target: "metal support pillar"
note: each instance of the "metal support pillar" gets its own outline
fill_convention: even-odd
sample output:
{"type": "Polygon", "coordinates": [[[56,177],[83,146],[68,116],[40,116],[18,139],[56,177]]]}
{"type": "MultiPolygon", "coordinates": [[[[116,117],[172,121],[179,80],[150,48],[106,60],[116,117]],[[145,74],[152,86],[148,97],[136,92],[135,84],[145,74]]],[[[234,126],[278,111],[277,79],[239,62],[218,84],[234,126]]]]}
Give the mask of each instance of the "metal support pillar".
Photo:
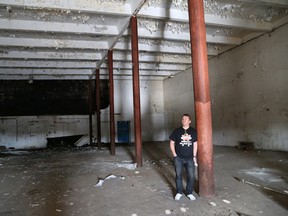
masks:
{"type": "Polygon", "coordinates": [[[109,49],[108,54],[109,73],[109,90],[110,108],[110,153],[111,155],[115,155],[115,127],[114,108],[114,88],[113,69],[113,51],[109,49]]]}
{"type": "Polygon", "coordinates": [[[134,121],[135,143],[135,148],[136,162],[138,167],[142,167],[142,148],[141,127],[141,121],[140,100],[140,95],[139,74],[139,64],[138,43],[138,36],[137,21],[137,17],[132,15],[131,20],[131,35],[132,57],[132,61],[133,83],[134,115],[134,121]]]}
{"type": "Polygon", "coordinates": [[[193,76],[194,94],[196,118],[196,125],[198,140],[198,160],[199,166],[198,170],[199,184],[199,196],[208,197],[214,196],[215,192],[214,173],[213,154],[212,131],[211,103],[209,85],[208,64],[206,42],[206,32],[204,16],[204,11],[203,0],[188,0],[189,21],[190,27],[190,36],[192,52],[192,66],[193,76]]]}
{"type": "Polygon", "coordinates": [[[91,147],[93,144],[93,138],[92,140],[93,134],[92,118],[92,100],[93,102],[92,97],[92,80],[89,80],[88,83],[88,98],[89,114],[89,140],[91,147]]]}
{"type": "Polygon", "coordinates": [[[97,142],[98,148],[100,151],[101,147],[101,109],[100,111],[101,106],[100,89],[100,70],[98,69],[96,69],[95,79],[96,93],[96,106],[97,124],[97,142]]]}

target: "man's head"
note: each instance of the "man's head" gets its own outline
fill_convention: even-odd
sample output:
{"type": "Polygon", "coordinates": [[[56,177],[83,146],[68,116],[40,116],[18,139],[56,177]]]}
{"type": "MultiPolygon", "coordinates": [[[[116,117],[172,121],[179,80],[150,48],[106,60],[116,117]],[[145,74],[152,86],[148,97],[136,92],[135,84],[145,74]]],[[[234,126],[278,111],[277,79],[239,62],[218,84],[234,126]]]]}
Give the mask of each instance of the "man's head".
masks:
{"type": "Polygon", "coordinates": [[[189,118],[190,122],[191,120],[191,116],[188,114],[186,113],[182,115],[182,118],[185,116],[189,118]]]}
{"type": "Polygon", "coordinates": [[[191,116],[190,115],[185,113],[185,114],[182,115],[182,126],[185,127],[189,127],[189,126],[191,122],[191,116]]]}

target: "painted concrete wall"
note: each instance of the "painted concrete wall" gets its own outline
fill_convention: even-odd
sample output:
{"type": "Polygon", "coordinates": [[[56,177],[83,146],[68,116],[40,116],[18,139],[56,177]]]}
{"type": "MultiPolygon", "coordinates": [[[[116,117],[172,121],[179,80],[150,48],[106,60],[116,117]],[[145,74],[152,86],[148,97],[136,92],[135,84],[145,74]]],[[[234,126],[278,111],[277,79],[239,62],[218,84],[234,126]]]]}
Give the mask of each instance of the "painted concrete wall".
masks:
{"type": "Polygon", "coordinates": [[[288,90],[288,25],[287,25],[270,34],[267,34],[240,47],[224,54],[219,58],[215,58],[209,61],[209,65],[211,78],[211,87],[214,136],[214,144],[234,145],[239,141],[252,141],[258,148],[288,151],[288,100],[287,96],[288,90]]]}
{"type": "Polygon", "coordinates": [[[6,148],[14,148],[18,149],[31,148],[43,148],[47,147],[47,138],[51,138],[68,136],[77,135],[89,134],[89,116],[30,116],[14,117],[10,117],[0,117],[0,146],[6,146],[6,148]]]}
{"type": "Polygon", "coordinates": [[[166,140],[168,140],[170,135],[176,127],[181,127],[181,122],[182,114],[187,113],[192,116],[192,121],[191,126],[195,127],[195,120],[194,111],[195,113],[194,104],[193,81],[192,76],[192,69],[176,74],[175,77],[164,80],[164,96],[165,118],[166,140]]]}
{"type": "MultiPolygon", "coordinates": [[[[141,80],[140,83],[141,126],[142,130],[142,141],[161,141],[165,140],[164,113],[163,88],[163,81],[151,81],[141,80]]],[[[115,95],[114,100],[115,106],[114,110],[115,114],[115,125],[119,121],[130,121],[131,134],[131,142],[134,142],[134,121],[133,98],[133,91],[132,80],[114,80],[114,87],[115,95]]],[[[101,122],[103,122],[101,126],[101,130],[103,142],[109,142],[110,139],[109,134],[109,108],[101,111],[101,122]]],[[[116,143],[117,141],[117,129],[116,132],[116,143]]]]}
{"type": "MultiPolygon", "coordinates": [[[[209,70],[211,94],[212,106],[213,130],[213,144],[218,145],[233,146],[237,145],[239,141],[253,141],[256,148],[288,151],[288,58],[288,25],[287,25],[276,30],[270,34],[266,34],[239,47],[225,53],[218,57],[209,60],[209,70]]],[[[168,125],[167,131],[171,130],[173,126],[177,125],[178,118],[184,112],[194,106],[194,102],[190,99],[192,95],[191,70],[189,70],[177,75],[174,79],[169,79],[164,82],[164,90],[166,118],[168,125]],[[187,96],[190,97],[187,101],[187,96]]]]}
{"type": "MultiPolygon", "coordinates": [[[[12,147],[17,149],[32,148],[45,148],[47,145],[47,138],[51,138],[76,135],[89,134],[89,116],[77,115],[79,116],[26,116],[18,117],[14,116],[6,117],[0,117],[0,146],[12,147]]],[[[158,141],[163,141],[165,138],[164,119],[163,85],[163,81],[146,81],[144,80],[140,82],[142,125],[142,141],[149,141],[153,140],[158,141]]],[[[134,121],[132,80],[114,80],[115,102],[115,128],[117,125],[117,121],[130,121],[130,128],[131,142],[134,142],[134,121]]],[[[109,115],[109,108],[101,111],[101,130],[102,136],[101,141],[105,143],[110,142],[109,115]]],[[[95,116],[93,119],[93,129],[94,137],[96,137],[97,130],[95,116]]],[[[116,130],[116,141],[117,143],[117,127],[116,130]]]]}

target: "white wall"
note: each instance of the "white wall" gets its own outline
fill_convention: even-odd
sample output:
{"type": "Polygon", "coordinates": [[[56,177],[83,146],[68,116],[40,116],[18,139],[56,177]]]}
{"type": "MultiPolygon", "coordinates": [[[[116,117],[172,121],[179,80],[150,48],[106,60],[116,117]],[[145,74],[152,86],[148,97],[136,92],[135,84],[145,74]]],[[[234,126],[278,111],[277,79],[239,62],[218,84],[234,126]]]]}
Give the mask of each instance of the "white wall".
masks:
{"type": "MultiPolygon", "coordinates": [[[[142,137],[142,141],[161,141],[165,140],[164,113],[163,88],[163,81],[152,81],[140,80],[140,91],[141,119],[142,137]]],[[[115,125],[119,121],[130,121],[131,134],[131,142],[134,142],[134,121],[133,98],[133,91],[132,80],[114,80],[114,89],[115,95],[114,99],[115,125]]],[[[109,108],[101,111],[101,121],[103,122],[101,126],[101,130],[103,142],[109,142],[110,138],[107,132],[104,136],[105,131],[109,131],[109,108]],[[104,121],[106,124],[104,125],[104,121]]],[[[117,127],[116,129],[116,143],[117,141],[117,127]]]]}
{"type": "Polygon", "coordinates": [[[192,121],[191,126],[195,127],[194,106],[194,101],[193,84],[192,73],[191,69],[177,74],[176,73],[175,77],[164,80],[164,96],[165,118],[166,140],[168,140],[170,135],[175,128],[181,126],[181,122],[182,114],[187,113],[192,116],[192,121]]]}
{"type": "MultiPolygon", "coordinates": [[[[12,147],[17,149],[32,148],[45,148],[47,145],[47,138],[67,136],[86,134],[89,135],[89,115],[79,116],[20,116],[0,117],[0,146],[12,147]]],[[[148,81],[142,80],[140,82],[142,130],[142,141],[161,141],[165,140],[164,118],[163,81],[148,81]]],[[[114,80],[114,91],[115,95],[114,100],[116,143],[117,141],[117,121],[130,121],[131,135],[131,142],[134,142],[134,121],[133,98],[132,80],[114,80]]],[[[109,108],[101,111],[101,141],[105,143],[110,142],[110,137],[109,108]]],[[[93,133],[95,137],[97,132],[95,116],[93,119],[93,133]]]]}
{"type": "Polygon", "coordinates": [[[0,146],[6,146],[6,148],[14,148],[18,149],[31,148],[43,148],[47,147],[47,138],[51,138],[67,136],[89,134],[89,116],[81,116],[28,116],[0,117],[0,146]]]}
{"type": "Polygon", "coordinates": [[[258,39],[249,42],[242,46],[209,61],[209,65],[211,80],[211,87],[214,136],[214,144],[234,145],[239,141],[250,141],[254,142],[256,147],[265,149],[282,150],[288,151],[288,100],[287,96],[288,90],[288,25],[287,25],[270,34],[266,34],[258,39]]]}
{"type": "MultiPolygon", "coordinates": [[[[213,144],[218,145],[235,146],[240,141],[252,141],[257,148],[288,151],[288,41],[288,25],[276,30],[270,34],[266,34],[237,48],[225,53],[220,56],[209,60],[209,70],[212,107],[213,127],[213,144]]],[[[194,104],[193,100],[187,102],[187,94],[190,98],[192,94],[192,72],[189,70],[180,74],[173,79],[169,79],[164,82],[166,120],[169,124],[168,130],[171,130],[171,125],[175,126],[175,122],[184,111],[194,104]]]]}

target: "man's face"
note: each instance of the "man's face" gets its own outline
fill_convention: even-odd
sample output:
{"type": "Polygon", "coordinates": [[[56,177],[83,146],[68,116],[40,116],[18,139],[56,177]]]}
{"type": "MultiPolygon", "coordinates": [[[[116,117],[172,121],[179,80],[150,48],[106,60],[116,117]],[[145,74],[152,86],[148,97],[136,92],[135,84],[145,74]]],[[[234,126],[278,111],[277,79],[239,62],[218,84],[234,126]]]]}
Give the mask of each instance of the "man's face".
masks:
{"type": "Polygon", "coordinates": [[[182,125],[185,126],[189,126],[189,125],[191,122],[189,118],[190,117],[184,116],[182,118],[182,125]]]}

